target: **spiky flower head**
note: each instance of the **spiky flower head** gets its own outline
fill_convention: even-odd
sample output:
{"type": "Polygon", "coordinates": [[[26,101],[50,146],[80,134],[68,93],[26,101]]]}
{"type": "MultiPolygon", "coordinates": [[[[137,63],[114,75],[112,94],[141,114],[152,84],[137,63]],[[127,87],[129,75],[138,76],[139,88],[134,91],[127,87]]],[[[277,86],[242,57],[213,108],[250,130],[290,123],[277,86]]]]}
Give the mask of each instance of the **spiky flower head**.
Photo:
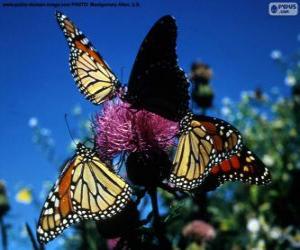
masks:
{"type": "Polygon", "coordinates": [[[145,110],[136,110],[129,104],[118,99],[114,101],[106,102],[102,110],[95,118],[94,125],[96,136],[96,142],[98,146],[100,156],[105,159],[110,159],[122,152],[143,152],[154,149],[166,151],[175,144],[175,136],[178,132],[178,123],[166,119],[158,115],[145,110]]]}

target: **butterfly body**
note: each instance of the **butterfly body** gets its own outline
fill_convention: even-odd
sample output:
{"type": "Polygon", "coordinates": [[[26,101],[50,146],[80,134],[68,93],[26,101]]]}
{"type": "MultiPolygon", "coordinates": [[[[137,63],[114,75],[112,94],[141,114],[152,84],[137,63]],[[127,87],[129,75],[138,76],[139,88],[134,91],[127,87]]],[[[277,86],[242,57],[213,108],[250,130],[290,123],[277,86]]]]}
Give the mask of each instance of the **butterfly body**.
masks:
{"type": "Polygon", "coordinates": [[[83,144],[82,143],[78,143],[76,147],[77,148],[76,153],[76,155],[80,156],[81,158],[82,156],[82,161],[85,162],[90,162],[94,159],[93,158],[96,154],[97,153],[93,150],[87,147],[83,144]]]}

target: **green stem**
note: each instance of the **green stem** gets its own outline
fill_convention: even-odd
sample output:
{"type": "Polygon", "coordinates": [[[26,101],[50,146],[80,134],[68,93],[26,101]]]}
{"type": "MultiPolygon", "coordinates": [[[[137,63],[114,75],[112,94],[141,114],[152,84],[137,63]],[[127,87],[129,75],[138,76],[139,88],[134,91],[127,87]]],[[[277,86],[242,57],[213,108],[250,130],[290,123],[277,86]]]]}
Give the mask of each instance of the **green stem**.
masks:
{"type": "Polygon", "coordinates": [[[7,250],[8,245],[7,238],[7,234],[6,227],[4,223],[2,218],[0,218],[0,224],[1,230],[2,242],[3,250],[7,250]]]}
{"type": "Polygon", "coordinates": [[[164,224],[161,220],[159,212],[157,194],[157,188],[155,187],[150,189],[149,189],[148,193],[149,193],[151,199],[153,218],[153,228],[154,232],[156,235],[160,245],[161,249],[168,250],[172,249],[171,243],[169,241],[165,236],[165,229],[164,224]]]}

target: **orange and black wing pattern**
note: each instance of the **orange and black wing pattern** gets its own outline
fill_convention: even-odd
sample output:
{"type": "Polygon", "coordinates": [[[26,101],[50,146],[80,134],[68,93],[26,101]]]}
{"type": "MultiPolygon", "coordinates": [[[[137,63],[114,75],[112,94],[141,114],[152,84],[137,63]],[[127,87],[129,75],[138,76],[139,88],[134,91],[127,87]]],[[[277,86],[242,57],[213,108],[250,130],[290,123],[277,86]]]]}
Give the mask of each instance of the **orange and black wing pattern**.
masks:
{"type": "Polygon", "coordinates": [[[72,224],[80,221],[80,217],[74,211],[71,199],[71,194],[70,189],[71,185],[72,173],[75,167],[74,160],[67,161],[67,163],[57,182],[53,187],[50,192],[45,202],[39,219],[37,231],[38,240],[42,243],[46,243],[55,238],[59,234],[66,228],[72,224]]]}
{"type": "Polygon", "coordinates": [[[95,104],[99,104],[113,97],[114,97],[119,86],[119,82],[117,78],[103,58],[96,50],[87,38],[75,25],[68,17],[57,11],[56,16],[57,20],[67,40],[70,50],[70,70],[74,78],[81,93],[90,101],[95,104]]]}
{"type": "Polygon", "coordinates": [[[73,223],[86,219],[103,220],[108,219],[120,212],[125,208],[130,199],[132,191],[128,184],[119,176],[115,173],[103,163],[99,159],[95,151],[86,147],[82,144],[78,144],[76,154],[66,165],[56,184],[50,192],[42,210],[37,229],[38,240],[42,243],[46,243],[54,238],[73,223]]]}
{"type": "Polygon", "coordinates": [[[263,185],[271,183],[271,176],[270,172],[259,158],[244,145],[241,150],[237,153],[227,159],[224,160],[217,164],[214,164],[211,168],[209,174],[202,183],[201,188],[202,191],[210,191],[215,189],[222,184],[227,181],[240,181],[247,184],[263,185]]]}
{"type": "Polygon", "coordinates": [[[173,162],[173,167],[170,182],[174,184],[178,189],[189,190],[193,189],[203,184],[208,176],[219,184],[227,180],[233,181],[238,180],[253,184],[266,184],[270,182],[270,176],[269,172],[262,162],[250,151],[243,145],[241,136],[238,130],[228,123],[220,119],[204,116],[196,116],[192,114],[188,114],[181,122],[181,131],[177,148],[173,162]],[[243,171],[250,170],[244,173],[243,171]]]}

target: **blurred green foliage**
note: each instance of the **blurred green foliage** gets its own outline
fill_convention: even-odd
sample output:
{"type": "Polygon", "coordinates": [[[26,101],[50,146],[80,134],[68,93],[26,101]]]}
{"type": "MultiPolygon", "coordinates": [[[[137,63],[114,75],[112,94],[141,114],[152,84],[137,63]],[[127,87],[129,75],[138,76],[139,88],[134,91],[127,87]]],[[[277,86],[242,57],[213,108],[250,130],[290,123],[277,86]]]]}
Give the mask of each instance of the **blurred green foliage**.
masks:
{"type": "MultiPolygon", "coordinates": [[[[251,186],[238,183],[228,183],[208,194],[206,205],[209,216],[205,219],[213,226],[217,232],[216,238],[208,242],[203,241],[199,243],[192,240],[184,243],[184,248],[189,249],[240,250],[295,249],[300,247],[300,218],[299,214],[300,208],[299,192],[300,184],[300,156],[299,152],[300,146],[299,125],[300,117],[300,56],[298,55],[297,60],[290,61],[281,57],[273,58],[287,74],[285,82],[291,90],[291,95],[283,97],[276,87],[264,94],[260,89],[242,93],[240,101],[234,102],[228,98],[224,98],[220,113],[224,119],[232,123],[243,133],[246,144],[261,158],[272,174],[272,184],[265,187],[251,186]]],[[[191,215],[198,212],[192,198],[185,199],[184,203],[178,204],[175,200],[165,197],[171,207],[175,206],[174,211],[180,210],[179,215],[170,223],[168,231],[176,243],[182,239],[181,231],[185,224],[191,219],[191,215]]],[[[196,218],[202,218],[200,213],[196,218]]]]}

